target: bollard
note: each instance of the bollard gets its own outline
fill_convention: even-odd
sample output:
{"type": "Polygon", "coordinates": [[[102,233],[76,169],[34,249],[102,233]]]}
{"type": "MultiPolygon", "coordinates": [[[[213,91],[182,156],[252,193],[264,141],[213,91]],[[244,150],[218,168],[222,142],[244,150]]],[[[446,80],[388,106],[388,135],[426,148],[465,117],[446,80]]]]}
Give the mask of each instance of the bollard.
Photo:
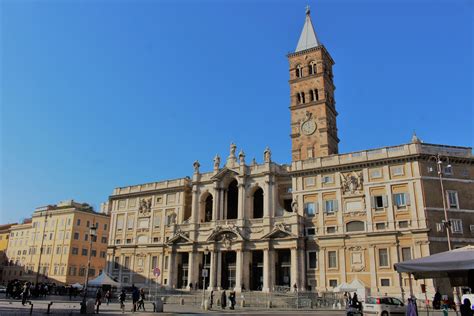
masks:
{"type": "Polygon", "coordinates": [[[204,302],[204,310],[207,311],[209,310],[209,301],[206,299],[204,302]]]}
{"type": "Polygon", "coordinates": [[[154,308],[154,312],[156,313],[160,313],[163,312],[163,301],[159,298],[157,298],[153,304],[154,308]]]}
{"type": "Polygon", "coordinates": [[[241,301],[241,307],[244,308],[245,306],[245,301],[243,298],[241,301]]]}
{"type": "Polygon", "coordinates": [[[270,308],[268,309],[272,308],[272,302],[270,299],[267,303],[267,308],[270,308]]]}
{"type": "Polygon", "coordinates": [[[47,313],[45,314],[50,314],[50,308],[52,304],[53,306],[53,304],[52,300],[49,304],[48,302],[47,313]]]}
{"type": "Polygon", "coordinates": [[[180,298],[180,305],[184,305],[184,298],[180,298]]]}

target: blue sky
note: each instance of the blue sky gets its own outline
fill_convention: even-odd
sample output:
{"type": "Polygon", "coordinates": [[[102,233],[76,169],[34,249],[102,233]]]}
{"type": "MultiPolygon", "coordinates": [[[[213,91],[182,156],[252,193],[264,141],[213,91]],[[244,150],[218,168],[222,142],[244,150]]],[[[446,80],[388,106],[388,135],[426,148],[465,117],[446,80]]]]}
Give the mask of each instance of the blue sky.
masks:
{"type": "Polygon", "coordinates": [[[17,221],[31,214],[34,208],[67,199],[90,203],[96,207],[117,187],[191,175],[193,161],[201,161],[201,170],[210,170],[216,152],[225,158],[232,141],[245,151],[248,162],[255,156],[260,163],[265,146],[271,146],[274,160],[280,163],[290,163],[288,62],[285,55],[295,49],[304,20],[304,8],[309,2],[317,34],[336,62],[334,69],[340,145],[340,153],[406,143],[414,130],[425,142],[466,146],[473,146],[473,4],[470,0],[436,1],[421,0],[407,1],[157,1],[22,1],[4,0],[0,2],[1,50],[0,70],[1,134],[1,223],[17,221]]]}

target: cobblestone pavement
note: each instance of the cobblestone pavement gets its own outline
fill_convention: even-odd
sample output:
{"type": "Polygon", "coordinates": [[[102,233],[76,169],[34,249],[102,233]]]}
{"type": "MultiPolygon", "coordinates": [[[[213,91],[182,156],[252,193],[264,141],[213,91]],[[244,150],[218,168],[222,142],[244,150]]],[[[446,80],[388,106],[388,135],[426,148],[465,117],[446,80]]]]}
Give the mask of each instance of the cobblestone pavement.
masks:
{"type": "MultiPolygon", "coordinates": [[[[282,310],[276,309],[236,308],[236,310],[228,310],[216,309],[204,312],[199,307],[173,304],[164,304],[164,315],[168,315],[179,314],[183,315],[204,314],[224,315],[228,314],[237,315],[263,315],[267,314],[288,315],[302,314],[323,315],[346,315],[343,310],[318,309],[316,310],[282,310]]],[[[56,297],[52,298],[53,303],[50,310],[52,315],[79,315],[80,305],[80,300],[69,301],[63,297],[58,297],[63,300],[60,300],[56,297]]],[[[103,303],[100,308],[100,314],[109,315],[155,315],[152,311],[154,306],[150,303],[146,304],[146,311],[140,311],[135,313],[131,312],[132,305],[131,302],[126,302],[125,312],[120,311],[119,303],[114,302],[109,305],[103,303]]],[[[0,316],[28,315],[30,312],[31,305],[22,306],[21,302],[17,300],[0,299],[0,316]]],[[[48,304],[51,300],[32,300],[33,308],[33,315],[45,315],[47,310],[48,304]]],[[[430,311],[429,315],[434,316],[440,316],[444,314],[439,311],[430,311]]],[[[419,315],[422,316],[428,315],[425,311],[420,311],[419,315]]],[[[450,312],[449,315],[456,315],[456,312],[450,312]]]]}

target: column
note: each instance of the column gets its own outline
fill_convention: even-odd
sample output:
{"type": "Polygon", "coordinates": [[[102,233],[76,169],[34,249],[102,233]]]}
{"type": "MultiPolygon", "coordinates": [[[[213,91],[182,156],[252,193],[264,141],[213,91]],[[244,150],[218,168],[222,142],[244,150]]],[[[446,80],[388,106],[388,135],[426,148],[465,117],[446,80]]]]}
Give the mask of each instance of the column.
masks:
{"type": "Polygon", "coordinates": [[[224,212],[225,208],[226,192],[228,190],[224,189],[220,189],[219,208],[219,217],[217,217],[221,220],[225,219],[224,212]]]}
{"type": "MultiPolygon", "coordinates": [[[[378,293],[377,283],[376,262],[375,245],[370,245],[369,248],[370,268],[370,285],[371,291],[377,291],[378,293]]],[[[376,295],[377,293],[372,292],[371,295],[376,295]]]]}
{"type": "Polygon", "coordinates": [[[246,190],[244,181],[242,178],[242,182],[238,184],[238,219],[241,220],[244,218],[245,202],[245,190],[246,190]]]}
{"type": "Polygon", "coordinates": [[[210,264],[209,283],[209,290],[214,290],[216,287],[216,262],[216,253],[213,249],[210,253],[210,264]]]}
{"type": "Polygon", "coordinates": [[[301,291],[305,291],[306,289],[306,281],[307,277],[305,273],[307,271],[306,266],[307,263],[305,251],[304,249],[300,249],[299,251],[298,249],[298,255],[300,259],[300,268],[298,271],[298,276],[300,281],[299,286],[299,290],[301,291]]]}
{"type": "Polygon", "coordinates": [[[263,278],[263,286],[262,291],[265,292],[269,292],[270,290],[270,274],[272,269],[271,268],[270,252],[268,248],[265,248],[263,251],[263,278]]]}
{"type": "Polygon", "coordinates": [[[199,209],[199,193],[198,189],[196,185],[193,185],[192,192],[192,199],[191,218],[191,222],[194,223],[198,223],[202,221],[204,219],[200,218],[199,209]]]}
{"type": "Polygon", "coordinates": [[[236,284],[234,290],[235,291],[237,292],[241,292],[242,288],[242,276],[243,258],[243,254],[241,249],[237,249],[236,252],[236,284]]]}
{"type": "Polygon", "coordinates": [[[170,287],[174,288],[176,287],[175,276],[175,260],[176,254],[174,250],[173,250],[169,253],[168,272],[168,283],[170,287]]]}
{"type": "Polygon", "coordinates": [[[215,186],[213,193],[213,205],[212,216],[212,220],[214,221],[218,219],[218,212],[220,204],[220,189],[216,187],[215,186]]]}
{"type": "Polygon", "coordinates": [[[222,288],[222,279],[221,281],[222,273],[222,253],[221,251],[217,251],[216,255],[217,257],[216,264],[217,262],[216,269],[216,278],[217,288],[220,289],[222,288]]]}
{"type": "Polygon", "coordinates": [[[346,265],[346,248],[344,245],[339,252],[339,264],[341,275],[341,282],[346,282],[346,277],[347,279],[346,272],[347,274],[346,265]]]}
{"type": "Polygon", "coordinates": [[[291,284],[290,282],[291,291],[294,291],[294,284],[299,290],[300,286],[298,278],[299,263],[298,252],[296,247],[293,248],[291,248],[291,284]]]}
{"type": "Polygon", "coordinates": [[[270,215],[270,195],[271,197],[270,188],[270,177],[268,176],[267,175],[264,184],[264,217],[269,217],[270,215]]]}
{"type": "Polygon", "coordinates": [[[193,275],[194,265],[195,255],[194,251],[190,251],[192,252],[189,252],[188,265],[188,284],[186,284],[186,288],[189,290],[193,290],[189,286],[190,283],[194,286],[197,281],[197,280],[194,279],[194,273],[193,275]]]}

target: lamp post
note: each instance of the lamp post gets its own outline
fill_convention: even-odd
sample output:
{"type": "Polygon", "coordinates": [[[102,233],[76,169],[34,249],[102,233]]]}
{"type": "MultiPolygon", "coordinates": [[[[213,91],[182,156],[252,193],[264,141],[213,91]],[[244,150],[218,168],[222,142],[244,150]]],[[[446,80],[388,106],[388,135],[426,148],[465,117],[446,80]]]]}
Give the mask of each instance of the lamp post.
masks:
{"type": "Polygon", "coordinates": [[[207,264],[206,259],[209,253],[209,250],[207,246],[206,247],[204,251],[204,264],[202,272],[203,282],[203,286],[202,303],[202,308],[205,309],[205,289],[206,273],[203,272],[208,270],[206,270],[206,266],[207,264]]]}
{"type": "Polygon", "coordinates": [[[81,308],[81,313],[85,313],[86,311],[86,300],[88,289],[89,269],[90,271],[91,260],[92,244],[94,237],[97,237],[97,225],[96,227],[94,223],[90,228],[89,234],[90,240],[89,246],[88,261],[86,273],[85,283],[84,290],[83,300],[81,308]]]}
{"type": "MultiPolygon", "coordinates": [[[[38,262],[38,266],[35,281],[35,286],[37,290],[38,288],[38,284],[40,271],[42,255],[43,253],[45,232],[47,224],[48,219],[48,211],[46,211],[41,215],[45,217],[44,226],[43,228],[41,241],[40,250],[38,262]]],[[[49,214],[50,217],[52,215],[50,214],[49,214]]]]}

